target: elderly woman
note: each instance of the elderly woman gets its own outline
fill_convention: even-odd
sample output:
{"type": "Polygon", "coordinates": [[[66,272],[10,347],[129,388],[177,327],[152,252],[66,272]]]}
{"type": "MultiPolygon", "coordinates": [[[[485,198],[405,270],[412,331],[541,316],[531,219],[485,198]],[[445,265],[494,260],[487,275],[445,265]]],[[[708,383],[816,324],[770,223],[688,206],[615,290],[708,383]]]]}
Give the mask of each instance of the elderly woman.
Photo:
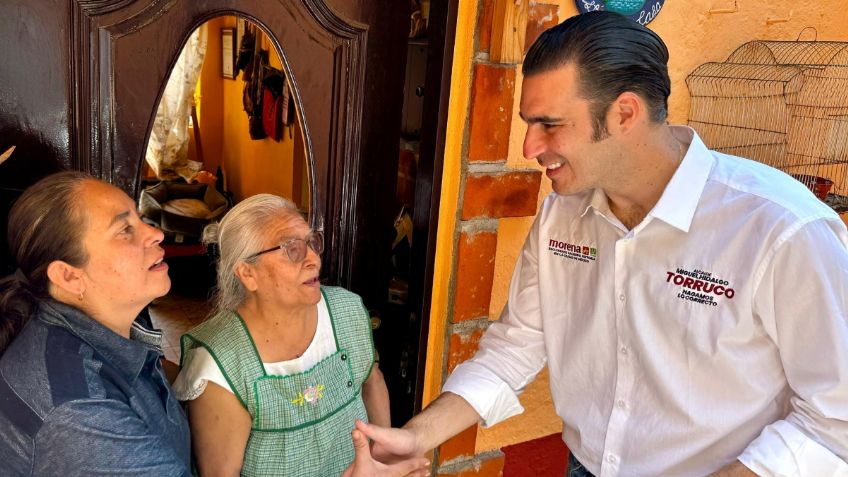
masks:
{"type": "Polygon", "coordinates": [[[251,197],[232,208],[211,234],[220,249],[216,310],[211,318],[182,337],[182,371],[174,385],[179,399],[190,401],[188,408],[198,469],[202,475],[339,476],[355,458],[351,433],[356,419],[389,423],[388,395],[384,381],[375,363],[369,316],[359,297],[341,288],[320,286],[319,279],[323,238],[321,231],[311,230],[292,202],[267,193],[251,197]]]}
{"type": "Polygon", "coordinates": [[[162,232],[141,222],[133,201],[119,189],[79,173],[67,172],[48,176],[26,190],[9,213],[8,242],[18,270],[0,283],[0,454],[4,476],[78,476],[111,475],[190,476],[189,425],[178,401],[173,397],[160,364],[161,352],[154,340],[161,337],[133,322],[148,302],[168,292],[170,284],[161,246],[162,232]]]}

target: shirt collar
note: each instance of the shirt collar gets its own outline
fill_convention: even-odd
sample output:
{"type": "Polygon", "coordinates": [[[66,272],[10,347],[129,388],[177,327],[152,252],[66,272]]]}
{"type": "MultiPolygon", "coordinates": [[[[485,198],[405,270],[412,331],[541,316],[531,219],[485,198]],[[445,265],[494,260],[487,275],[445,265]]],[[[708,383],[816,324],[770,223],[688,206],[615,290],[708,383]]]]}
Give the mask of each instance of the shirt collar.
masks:
{"type": "Polygon", "coordinates": [[[101,324],[76,308],[54,300],[42,301],[39,305],[39,318],[46,323],[64,328],[84,341],[102,356],[104,360],[117,369],[124,375],[128,382],[133,383],[139,375],[151,353],[159,354],[158,350],[139,341],[124,338],[101,324]]]}
{"type": "Polygon", "coordinates": [[[607,196],[602,189],[597,188],[592,190],[591,194],[587,194],[583,203],[578,210],[581,210],[580,217],[583,218],[590,209],[594,209],[601,214],[610,214],[607,196]]]}
{"type": "Polygon", "coordinates": [[[687,233],[707,181],[715,163],[714,157],[693,129],[685,126],[671,126],[680,134],[691,135],[691,142],[681,162],[649,216],[659,219],[687,233]]]}

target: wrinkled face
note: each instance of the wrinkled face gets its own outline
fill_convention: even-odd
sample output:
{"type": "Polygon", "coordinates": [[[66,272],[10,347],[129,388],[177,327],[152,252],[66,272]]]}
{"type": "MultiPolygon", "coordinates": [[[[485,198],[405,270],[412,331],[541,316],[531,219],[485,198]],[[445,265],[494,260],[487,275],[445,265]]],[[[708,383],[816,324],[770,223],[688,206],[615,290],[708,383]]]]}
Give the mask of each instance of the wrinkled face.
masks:
{"type": "Polygon", "coordinates": [[[110,185],[97,181],[85,181],[82,186],[80,200],[85,205],[86,227],[83,236],[84,245],[89,257],[87,264],[82,268],[86,276],[85,299],[109,304],[117,309],[142,308],[155,298],[165,295],[170,290],[170,280],[167,272],[168,266],[163,262],[164,252],[159,245],[163,238],[161,231],[142,222],[136,210],[135,203],[122,191],[110,185]]]}
{"type": "Polygon", "coordinates": [[[555,192],[562,195],[569,195],[595,188],[604,188],[614,165],[611,142],[607,136],[597,141],[593,139],[594,129],[590,102],[580,96],[577,69],[570,64],[552,70],[524,77],[520,105],[520,115],[528,125],[523,148],[524,157],[536,160],[544,168],[555,192]]]}
{"type": "MultiPolygon", "coordinates": [[[[260,255],[253,266],[256,273],[257,294],[263,298],[274,302],[279,306],[288,308],[317,305],[321,298],[319,278],[321,260],[318,254],[307,246],[305,257],[300,263],[293,263],[284,249],[276,250],[260,255]]],[[[292,239],[305,239],[310,233],[310,228],[300,215],[286,213],[268,228],[268,233],[263,244],[263,250],[277,246],[292,239]]]]}

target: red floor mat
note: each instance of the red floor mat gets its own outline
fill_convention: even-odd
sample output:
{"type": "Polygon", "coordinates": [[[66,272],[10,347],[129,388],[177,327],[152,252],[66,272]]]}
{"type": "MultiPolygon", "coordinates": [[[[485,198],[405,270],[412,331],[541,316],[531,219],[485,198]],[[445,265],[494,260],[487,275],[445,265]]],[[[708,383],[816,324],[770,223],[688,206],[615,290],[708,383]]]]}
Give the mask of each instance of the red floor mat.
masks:
{"type": "Polygon", "coordinates": [[[503,472],[503,477],[561,477],[565,475],[568,456],[568,450],[561,438],[561,434],[557,433],[549,436],[505,447],[501,449],[505,456],[503,472]]]}

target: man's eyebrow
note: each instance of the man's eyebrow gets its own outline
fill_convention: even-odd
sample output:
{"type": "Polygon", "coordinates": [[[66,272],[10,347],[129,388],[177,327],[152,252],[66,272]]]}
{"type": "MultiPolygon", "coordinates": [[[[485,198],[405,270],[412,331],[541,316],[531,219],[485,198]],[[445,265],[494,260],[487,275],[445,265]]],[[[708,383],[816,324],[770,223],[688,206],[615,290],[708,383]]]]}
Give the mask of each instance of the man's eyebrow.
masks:
{"type": "Polygon", "coordinates": [[[523,113],[519,112],[519,116],[520,116],[522,120],[528,124],[545,123],[557,123],[563,121],[563,118],[558,118],[547,116],[536,116],[526,117],[523,113]]]}
{"type": "Polygon", "coordinates": [[[115,224],[121,221],[127,220],[130,215],[130,211],[125,211],[114,216],[109,225],[109,229],[110,228],[115,224]]]}

